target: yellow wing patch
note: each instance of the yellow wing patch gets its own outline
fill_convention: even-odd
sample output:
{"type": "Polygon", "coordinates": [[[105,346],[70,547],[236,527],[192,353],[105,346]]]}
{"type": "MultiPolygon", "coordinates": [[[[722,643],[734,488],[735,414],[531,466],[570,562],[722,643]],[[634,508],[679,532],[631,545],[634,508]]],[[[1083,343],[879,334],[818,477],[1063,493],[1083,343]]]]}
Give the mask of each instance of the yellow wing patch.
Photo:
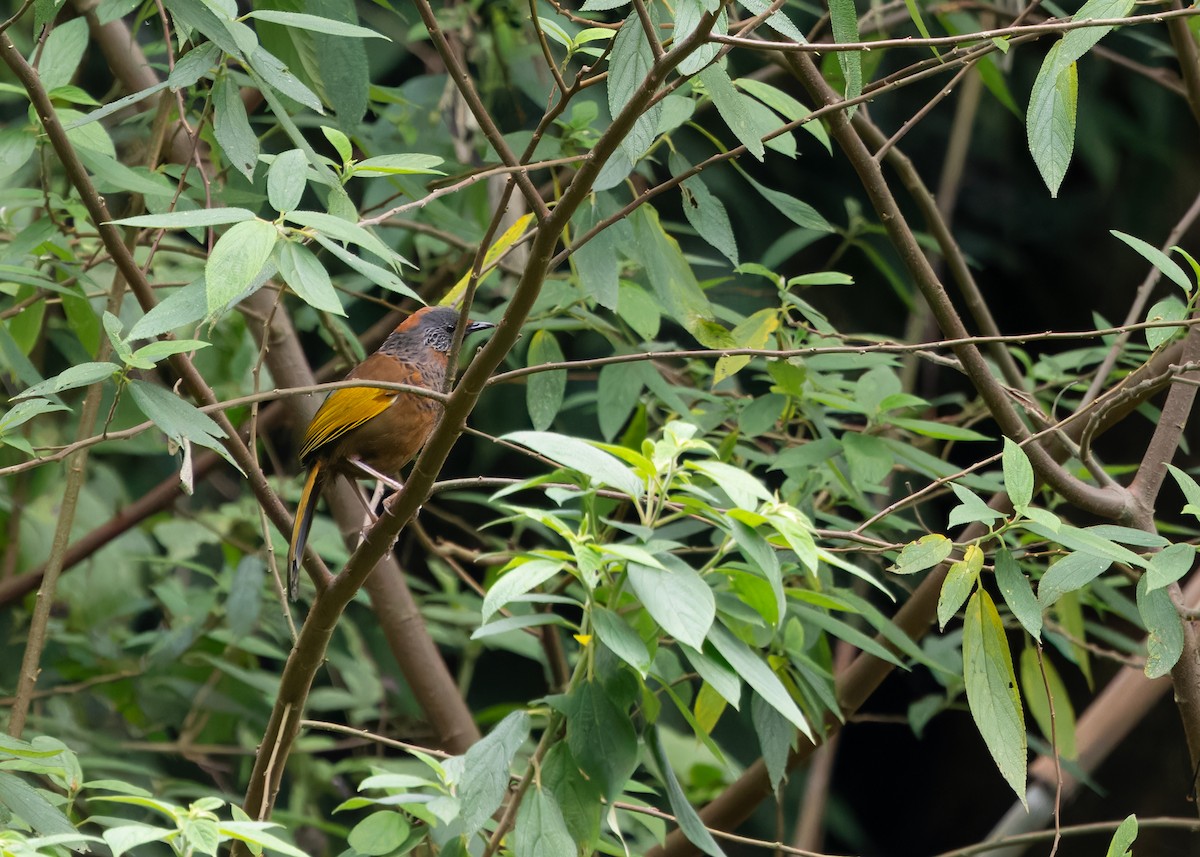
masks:
{"type": "Polygon", "coordinates": [[[303,462],[321,448],[384,412],[392,403],[398,394],[394,391],[367,387],[349,387],[335,390],[324,402],[314,417],[305,434],[299,457],[303,462]]]}

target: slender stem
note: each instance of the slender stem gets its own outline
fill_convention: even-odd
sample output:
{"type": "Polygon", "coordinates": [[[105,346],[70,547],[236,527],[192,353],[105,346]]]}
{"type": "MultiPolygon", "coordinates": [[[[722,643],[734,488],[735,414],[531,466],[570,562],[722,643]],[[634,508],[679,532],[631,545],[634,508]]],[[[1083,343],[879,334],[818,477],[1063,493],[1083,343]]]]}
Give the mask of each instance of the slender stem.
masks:
{"type": "MultiPolygon", "coordinates": [[[[921,249],[876,162],[844,114],[838,113],[830,119],[831,132],[854,167],[895,248],[932,309],[941,329],[949,338],[962,339],[968,335],[961,319],[921,249]]],[[[1044,447],[1034,443],[1025,449],[1038,473],[1068,501],[1089,512],[1116,521],[1125,521],[1128,515],[1127,498],[1119,487],[1098,487],[1080,480],[1056,461],[1044,447]]],[[[1031,434],[976,346],[957,346],[954,351],[993,417],[1006,435],[1020,442],[1031,434]]],[[[810,56],[803,54],[788,54],[785,59],[813,98],[823,104],[833,104],[841,100],[826,82],[810,56]]]]}
{"type": "MultiPolygon", "coordinates": [[[[55,599],[58,578],[65,566],[71,530],[74,525],[78,501],[86,480],[86,468],[89,452],[86,448],[75,452],[66,463],[67,477],[62,500],[58,508],[57,520],[50,551],[41,580],[41,585],[30,622],[15,696],[7,728],[10,736],[18,739],[22,735],[40,669],[41,657],[47,642],[50,615],[55,599]]],[[[102,382],[89,386],[81,411],[77,433],[80,438],[92,435],[99,415],[105,389],[102,382]]],[[[123,287],[119,273],[109,303],[110,311],[119,311],[120,295],[123,287]]],[[[109,348],[106,339],[101,342],[100,360],[109,348]]]]}
{"type": "Polygon", "coordinates": [[[1083,28],[1130,26],[1150,23],[1159,24],[1200,14],[1200,9],[1189,7],[1120,18],[1096,18],[1077,20],[1051,20],[1038,24],[1009,26],[954,35],[925,38],[909,37],[876,40],[872,42],[814,43],[783,42],[717,35],[711,36],[709,41],[756,50],[784,51],[794,54],[821,54],[833,52],[877,51],[893,48],[919,48],[959,46],[996,39],[1010,39],[1017,36],[1057,34],[1083,28]]]}
{"type": "MultiPolygon", "coordinates": [[[[1132,331],[1126,330],[1118,334],[1102,362],[1096,369],[1088,389],[1081,400],[1081,405],[1086,405],[1097,397],[1114,366],[1124,350],[1132,331]]],[[[1131,323],[1142,316],[1146,304],[1162,276],[1162,272],[1155,266],[1151,266],[1144,280],[1139,286],[1126,316],[1126,323],[1131,323]]],[[[1170,247],[1179,242],[1200,216],[1200,194],[1198,194],[1184,214],[1171,230],[1162,248],[1163,253],[1169,252],[1170,247]]]]}
{"type": "MultiPolygon", "coordinates": [[[[505,139],[479,95],[472,79],[451,47],[432,7],[428,0],[414,0],[414,4],[451,79],[463,98],[482,131],[505,165],[511,168],[519,168],[521,164],[505,139]]],[[[526,201],[540,221],[549,215],[549,209],[527,173],[518,169],[512,174],[526,201]]]]}

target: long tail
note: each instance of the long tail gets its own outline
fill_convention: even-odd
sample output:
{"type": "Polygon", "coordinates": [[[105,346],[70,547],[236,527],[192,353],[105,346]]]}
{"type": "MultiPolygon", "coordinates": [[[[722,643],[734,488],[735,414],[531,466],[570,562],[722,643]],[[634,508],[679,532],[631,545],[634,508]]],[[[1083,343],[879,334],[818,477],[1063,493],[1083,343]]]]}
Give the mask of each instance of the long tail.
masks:
{"type": "Polygon", "coordinates": [[[290,598],[294,600],[298,595],[300,565],[310,530],[313,516],[320,494],[320,488],[323,481],[322,462],[318,459],[313,464],[308,474],[297,509],[289,546],[288,559],[288,581],[290,598]]]}

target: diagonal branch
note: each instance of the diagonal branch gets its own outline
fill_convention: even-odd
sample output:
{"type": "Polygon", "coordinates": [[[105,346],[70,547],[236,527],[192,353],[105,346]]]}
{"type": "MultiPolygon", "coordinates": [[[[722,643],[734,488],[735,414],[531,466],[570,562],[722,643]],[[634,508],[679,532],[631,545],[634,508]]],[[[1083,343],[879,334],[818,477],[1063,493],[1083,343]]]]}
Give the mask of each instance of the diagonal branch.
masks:
{"type": "MultiPolygon", "coordinates": [[[[957,311],[921,249],[876,161],[843,112],[831,116],[829,129],[856,171],[898,254],[931,308],[944,334],[955,339],[967,337],[967,331],[957,311]]],[[[1124,491],[1114,486],[1102,488],[1080,480],[1065,468],[1042,445],[1030,445],[1026,450],[1036,471],[1054,490],[1082,510],[1115,521],[1127,521],[1131,513],[1129,500],[1124,491]]],[[[993,375],[980,350],[972,345],[962,345],[953,349],[987,407],[1005,435],[1019,441],[1026,440],[1030,432],[1011,402],[1003,386],[993,375]]],[[[837,104],[841,99],[826,82],[810,56],[788,54],[785,61],[816,102],[825,105],[837,104]]]]}

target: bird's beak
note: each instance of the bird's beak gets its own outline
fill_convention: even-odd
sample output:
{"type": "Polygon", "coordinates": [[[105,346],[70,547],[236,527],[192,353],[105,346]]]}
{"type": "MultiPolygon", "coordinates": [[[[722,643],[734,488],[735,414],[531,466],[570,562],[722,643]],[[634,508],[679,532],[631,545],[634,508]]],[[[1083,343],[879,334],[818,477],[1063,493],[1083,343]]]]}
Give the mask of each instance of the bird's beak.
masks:
{"type": "Polygon", "coordinates": [[[471,320],[466,326],[464,335],[468,335],[475,332],[482,330],[493,328],[496,326],[494,323],[481,321],[477,321],[471,320]]]}

